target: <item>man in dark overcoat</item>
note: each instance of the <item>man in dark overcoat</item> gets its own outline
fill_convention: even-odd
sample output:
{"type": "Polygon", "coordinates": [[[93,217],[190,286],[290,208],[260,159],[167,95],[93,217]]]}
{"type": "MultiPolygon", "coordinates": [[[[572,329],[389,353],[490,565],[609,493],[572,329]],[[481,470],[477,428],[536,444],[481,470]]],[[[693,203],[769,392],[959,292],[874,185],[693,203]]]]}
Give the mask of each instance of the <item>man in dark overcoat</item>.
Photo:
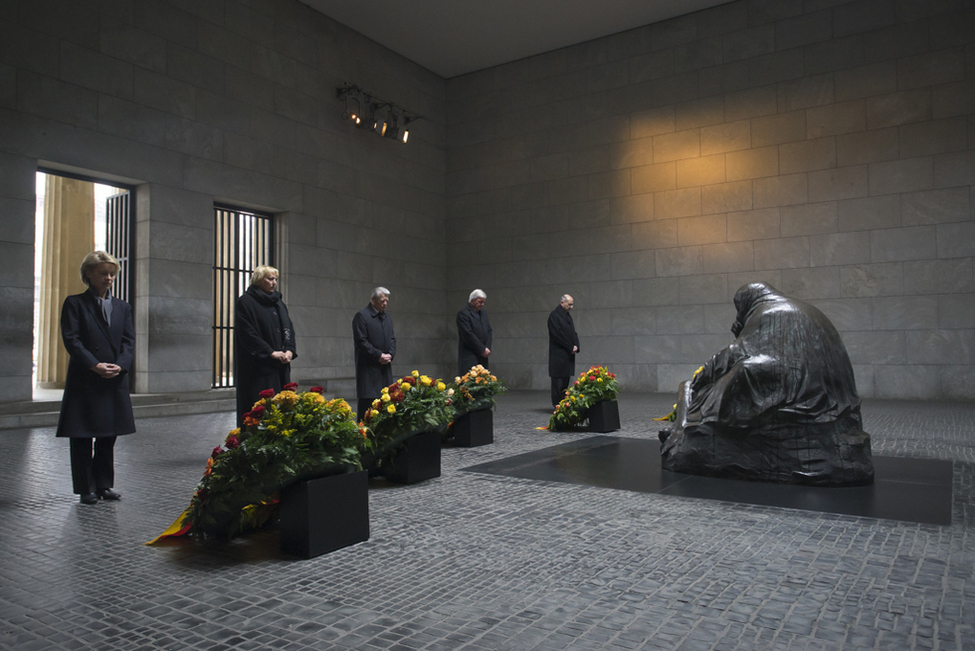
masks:
{"type": "Polygon", "coordinates": [[[561,297],[560,304],[551,313],[548,318],[549,348],[549,375],[551,379],[551,396],[553,407],[557,406],[564,396],[569,384],[570,379],[574,374],[575,355],[579,352],[579,339],[570,313],[574,306],[574,298],[567,294],[561,297]]]}
{"type": "Polygon", "coordinates": [[[490,347],[492,343],[492,329],[486,312],[483,308],[486,302],[487,294],[480,289],[475,289],[470,295],[468,304],[458,312],[456,319],[459,340],[458,345],[458,375],[463,376],[474,366],[479,364],[488,369],[488,359],[491,353],[490,347]]]}
{"type": "Polygon", "coordinates": [[[94,504],[100,499],[117,500],[120,495],[112,490],[114,484],[114,447],[117,436],[136,432],[129,390],[129,373],[133,368],[135,336],[131,308],[128,303],[111,295],[110,290],[119,268],[117,259],[102,251],[95,251],[86,256],[81,269],[81,277],[90,288],[87,292],[67,297],[62,308],[60,325],[63,343],[70,356],[56,435],[70,439],[73,490],[84,504],[94,504]]]}
{"type": "Polygon", "coordinates": [[[364,414],[374,400],[380,396],[382,389],[392,383],[392,374],[391,363],[396,351],[396,343],[391,316],[386,312],[390,291],[383,287],[376,287],[373,291],[369,305],[357,312],[352,321],[356,378],[357,408],[357,420],[362,421],[364,414]]]}

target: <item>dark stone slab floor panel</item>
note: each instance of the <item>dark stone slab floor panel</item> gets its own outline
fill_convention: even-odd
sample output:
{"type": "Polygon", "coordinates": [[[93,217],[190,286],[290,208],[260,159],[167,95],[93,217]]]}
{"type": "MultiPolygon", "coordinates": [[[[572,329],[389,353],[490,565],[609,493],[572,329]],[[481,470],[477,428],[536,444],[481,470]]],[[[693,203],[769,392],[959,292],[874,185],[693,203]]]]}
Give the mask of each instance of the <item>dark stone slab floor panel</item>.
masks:
{"type": "MultiPolygon", "coordinates": [[[[370,488],[371,539],[305,562],[280,556],[274,530],[249,535],[228,545],[179,541],[160,547],[143,547],[185,508],[209,453],[234,423],[231,413],[139,420],[139,433],[118,440],[116,466],[121,502],[82,506],[70,492],[67,441],[54,439],[53,428],[0,432],[0,649],[37,650],[412,649],[520,650],[581,649],[756,650],[913,649],[975,650],[975,408],[969,404],[865,401],[863,413],[878,456],[949,460],[953,467],[951,525],[939,526],[464,472],[464,468],[590,437],[589,432],[551,433],[533,429],[547,421],[547,392],[513,392],[501,399],[495,418],[495,444],[476,448],[444,448],[442,477],[407,487],[374,482],[370,488]]],[[[623,393],[621,397],[622,437],[653,440],[659,425],[648,417],[668,413],[673,396],[623,393]]]]}
{"type": "Polygon", "coordinates": [[[658,441],[602,435],[584,439],[462,469],[467,471],[650,493],[726,501],[930,524],[950,525],[951,521],[953,462],[927,459],[874,457],[876,480],[869,486],[833,488],[783,485],[695,476],[667,471],[660,467],[660,446],[658,441]]]}

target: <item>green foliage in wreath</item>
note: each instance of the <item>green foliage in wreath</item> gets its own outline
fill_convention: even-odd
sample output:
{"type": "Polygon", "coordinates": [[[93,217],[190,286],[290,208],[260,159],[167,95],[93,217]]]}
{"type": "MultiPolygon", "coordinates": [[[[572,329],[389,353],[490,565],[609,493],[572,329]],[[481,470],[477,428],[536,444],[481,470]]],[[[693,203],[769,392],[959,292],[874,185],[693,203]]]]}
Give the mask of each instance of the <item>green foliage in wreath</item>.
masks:
{"type": "Polygon", "coordinates": [[[243,418],[243,428],[231,430],[223,445],[214,448],[201,481],[181,522],[191,525],[189,533],[198,536],[215,535],[229,538],[251,527],[259,526],[272,514],[275,495],[281,489],[299,480],[338,474],[361,469],[361,454],[372,446],[365,430],[357,426],[352,410],[343,399],[327,400],[322,396],[320,387],[313,387],[309,392],[295,393],[297,385],[291,384],[275,395],[272,389],[262,393],[261,398],[243,418]]]}
{"type": "Polygon", "coordinates": [[[379,463],[388,457],[410,437],[420,432],[444,429],[454,416],[455,411],[451,398],[452,392],[441,379],[433,379],[414,370],[411,375],[405,376],[382,390],[381,396],[375,400],[364,415],[362,425],[368,428],[374,448],[373,459],[379,463]]]}
{"type": "Polygon", "coordinates": [[[552,431],[566,430],[587,420],[590,408],[599,401],[616,399],[620,389],[615,375],[602,366],[594,366],[581,374],[567,392],[554,411],[549,421],[548,429],[552,431]]]}

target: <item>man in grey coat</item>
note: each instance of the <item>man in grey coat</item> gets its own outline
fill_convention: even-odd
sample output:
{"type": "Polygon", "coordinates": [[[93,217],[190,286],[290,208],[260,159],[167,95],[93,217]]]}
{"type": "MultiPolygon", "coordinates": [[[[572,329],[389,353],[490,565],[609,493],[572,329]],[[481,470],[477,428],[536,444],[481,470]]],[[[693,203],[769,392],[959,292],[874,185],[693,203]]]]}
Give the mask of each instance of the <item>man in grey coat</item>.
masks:
{"type": "Polygon", "coordinates": [[[382,388],[392,384],[392,374],[391,363],[396,351],[396,343],[391,316],[386,312],[390,291],[384,287],[376,287],[372,292],[370,304],[355,314],[352,324],[353,330],[357,401],[357,420],[361,421],[366,411],[374,400],[380,396],[382,388]]]}
{"type": "Polygon", "coordinates": [[[569,384],[570,377],[574,375],[575,356],[579,349],[579,341],[570,312],[574,306],[574,300],[572,296],[566,294],[561,297],[560,304],[551,313],[548,318],[549,346],[549,375],[551,379],[551,396],[553,408],[557,406],[564,396],[569,384]]]}
{"type": "Polygon", "coordinates": [[[459,340],[458,345],[458,375],[463,376],[474,366],[479,364],[487,368],[492,344],[492,329],[486,312],[483,308],[487,297],[486,293],[480,289],[475,289],[470,295],[468,304],[458,312],[456,319],[459,340]]]}

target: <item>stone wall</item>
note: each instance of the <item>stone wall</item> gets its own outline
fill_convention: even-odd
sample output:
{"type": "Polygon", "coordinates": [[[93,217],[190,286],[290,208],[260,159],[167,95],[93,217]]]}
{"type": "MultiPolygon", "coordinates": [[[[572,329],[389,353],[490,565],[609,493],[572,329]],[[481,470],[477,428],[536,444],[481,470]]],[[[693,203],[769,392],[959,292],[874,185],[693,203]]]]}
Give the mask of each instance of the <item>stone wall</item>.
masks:
{"type": "Polygon", "coordinates": [[[576,297],[575,319],[582,340],[577,372],[596,362],[611,365],[627,388],[667,392],[731,339],[732,295],[744,283],[760,279],[821,308],[840,329],[854,362],[861,395],[898,398],[975,398],[975,295],[973,291],[975,148],[975,13],[964,0],[741,0],[712,9],[447,81],[448,305],[459,308],[473,286],[485,288],[495,336],[491,366],[517,387],[547,388],[545,317],[565,291],[576,297]]]}
{"type": "Polygon", "coordinates": [[[137,390],[144,392],[206,390],[211,380],[213,202],[275,213],[283,289],[299,338],[294,374],[299,380],[352,376],[351,318],[368,302],[370,289],[380,283],[390,288],[399,344],[396,370],[422,366],[426,372],[445,373],[453,364],[444,344],[445,248],[445,81],[293,0],[109,0],[17,0],[0,5],[0,254],[5,262],[0,281],[5,307],[0,322],[0,392],[5,400],[30,399],[34,173],[39,164],[136,186],[136,263],[137,390]],[[340,118],[345,105],[336,98],[336,88],[348,81],[426,117],[414,125],[408,146],[355,128],[340,118]]]}
{"type": "Polygon", "coordinates": [[[446,81],[293,0],[13,0],[0,5],[0,271],[0,393],[5,401],[30,398],[34,172],[42,164],[136,187],[137,390],[150,392],[206,389],[211,383],[212,205],[219,202],[275,213],[284,292],[299,334],[298,379],[345,377],[352,375],[351,318],[377,283],[390,287],[399,343],[397,369],[453,374],[456,344],[453,317],[475,285],[485,289],[496,336],[493,367],[515,387],[547,388],[545,317],[565,291],[575,295],[582,348],[578,364],[609,363],[630,389],[668,392],[730,338],[731,297],[739,285],[758,278],[821,307],[839,326],[853,358],[863,396],[974,399],[975,15],[966,0],[745,0],[446,81]],[[406,147],[344,123],[335,87],[353,82],[423,115],[406,147]]]}

